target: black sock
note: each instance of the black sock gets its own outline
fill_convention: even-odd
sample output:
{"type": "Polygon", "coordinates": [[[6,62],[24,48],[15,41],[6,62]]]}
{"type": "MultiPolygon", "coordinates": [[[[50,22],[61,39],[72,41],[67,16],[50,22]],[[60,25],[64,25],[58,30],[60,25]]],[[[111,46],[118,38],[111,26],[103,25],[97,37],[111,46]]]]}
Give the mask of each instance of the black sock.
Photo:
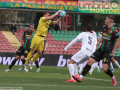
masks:
{"type": "Polygon", "coordinates": [[[18,59],[14,59],[9,67],[10,70],[15,64],[17,60],[18,59]]]}
{"type": "Polygon", "coordinates": [[[39,68],[38,61],[35,61],[36,67],[39,68]]]}
{"type": "Polygon", "coordinates": [[[25,59],[21,59],[23,65],[24,63],[25,65],[25,59]]]}
{"type": "Polygon", "coordinates": [[[86,64],[86,66],[85,66],[81,75],[85,76],[90,69],[92,67],[90,65],[86,64]]]}
{"type": "Polygon", "coordinates": [[[109,68],[105,73],[111,77],[113,77],[113,74],[109,68]]]}

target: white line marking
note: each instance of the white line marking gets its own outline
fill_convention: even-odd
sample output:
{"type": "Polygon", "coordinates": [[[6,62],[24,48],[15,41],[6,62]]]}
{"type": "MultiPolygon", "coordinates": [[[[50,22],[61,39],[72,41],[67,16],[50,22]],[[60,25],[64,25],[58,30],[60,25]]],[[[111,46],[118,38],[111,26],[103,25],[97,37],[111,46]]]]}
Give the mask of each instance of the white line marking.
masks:
{"type": "Polygon", "coordinates": [[[84,87],[89,88],[87,87],[96,88],[120,88],[120,87],[109,87],[97,86],[80,86],[68,85],[50,85],[38,84],[0,84],[1,85],[11,85],[22,86],[20,85],[27,86],[41,86],[45,87],[43,86],[56,87],[84,87]]]}

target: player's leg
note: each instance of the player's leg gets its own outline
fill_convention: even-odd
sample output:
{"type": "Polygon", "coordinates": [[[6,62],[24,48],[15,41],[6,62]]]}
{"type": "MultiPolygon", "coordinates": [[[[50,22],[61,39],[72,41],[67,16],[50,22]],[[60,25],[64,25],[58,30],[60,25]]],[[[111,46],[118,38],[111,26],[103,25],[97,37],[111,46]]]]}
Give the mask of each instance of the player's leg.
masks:
{"type": "Polygon", "coordinates": [[[29,61],[33,55],[39,44],[40,44],[41,40],[38,39],[40,38],[36,35],[34,35],[34,36],[31,43],[30,49],[31,49],[27,56],[25,64],[25,66],[27,66],[29,61]]]}
{"type": "Polygon", "coordinates": [[[70,61],[68,63],[68,67],[71,78],[67,81],[64,82],[77,82],[73,79],[72,75],[74,75],[74,65],[76,62],[74,60],[70,59],[70,61]]]}
{"type": "Polygon", "coordinates": [[[81,74],[84,67],[84,63],[81,63],[80,65],[79,74],[81,74]]]}
{"type": "Polygon", "coordinates": [[[102,53],[101,50],[98,49],[98,50],[91,55],[86,65],[83,70],[81,75],[79,76],[77,76],[73,75],[73,78],[79,82],[81,82],[83,77],[87,74],[91,67],[91,65],[97,61],[99,62],[100,61],[102,57],[102,53]]]}
{"type": "Polygon", "coordinates": [[[117,63],[117,59],[116,61],[113,57],[112,60],[112,61],[120,70],[120,66],[118,62],[117,63]]]}
{"type": "Polygon", "coordinates": [[[40,70],[38,62],[38,60],[35,61],[35,62],[37,70],[35,71],[37,72],[41,71],[40,70]]]}
{"type": "Polygon", "coordinates": [[[97,73],[100,73],[100,68],[97,62],[96,63],[97,73]]]}
{"type": "Polygon", "coordinates": [[[92,75],[93,70],[96,68],[96,63],[97,62],[93,63],[89,72],[89,75],[92,75]]]}
{"type": "MultiPolygon", "coordinates": [[[[22,63],[23,66],[25,63],[25,56],[21,55],[21,58],[20,56],[22,63]]],[[[22,66],[21,68],[17,69],[20,71],[24,69],[22,66]]]]}
{"type": "Polygon", "coordinates": [[[78,73],[78,64],[76,63],[74,63],[74,74],[77,75],[78,73]]]}
{"type": "Polygon", "coordinates": [[[6,72],[10,71],[10,69],[14,66],[16,62],[20,57],[22,54],[24,50],[24,47],[20,47],[16,53],[16,57],[15,58],[12,62],[7,70],[4,71],[6,72]]]}
{"type": "Polygon", "coordinates": [[[110,62],[111,71],[114,72],[114,70],[112,62],[110,62]]]}
{"type": "Polygon", "coordinates": [[[111,53],[105,52],[103,56],[103,67],[102,68],[105,73],[112,78],[112,82],[113,86],[116,86],[116,78],[108,67],[109,64],[111,60],[111,56],[108,55],[111,53]]]}
{"type": "Polygon", "coordinates": [[[44,37],[41,37],[39,38],[41,41],[37,47],[38,52],[35,54],[32,60],[32,62],[33,62],[39,58],[42,54],[43,49],[44,45],[44,37]]]}

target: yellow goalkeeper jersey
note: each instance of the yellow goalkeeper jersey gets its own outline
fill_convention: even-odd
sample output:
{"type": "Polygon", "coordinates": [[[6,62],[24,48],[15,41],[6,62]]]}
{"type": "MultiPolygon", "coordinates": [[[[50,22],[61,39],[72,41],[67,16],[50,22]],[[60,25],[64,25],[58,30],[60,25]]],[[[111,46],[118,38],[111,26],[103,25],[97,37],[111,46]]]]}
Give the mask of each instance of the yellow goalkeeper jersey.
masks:
{"type": "Polygon", "coordinates": [[[39,21],[38,28],[37,26],[36,34],[34,35],[39,35],[46,36],[49,26],[51,22],[51,20],[45,20],[45,17],[41,17],[39,21]]]}

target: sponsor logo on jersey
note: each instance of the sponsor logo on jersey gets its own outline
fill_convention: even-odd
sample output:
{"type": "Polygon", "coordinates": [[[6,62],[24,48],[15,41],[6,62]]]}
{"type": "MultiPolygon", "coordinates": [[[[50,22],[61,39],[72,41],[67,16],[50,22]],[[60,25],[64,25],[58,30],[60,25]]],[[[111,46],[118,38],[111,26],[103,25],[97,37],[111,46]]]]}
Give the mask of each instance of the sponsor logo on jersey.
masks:
{"type": "Polygon", "coordinates": [[[103,35],[108,37],[112,37],[113,36],[103,33],[103,35]]]}

